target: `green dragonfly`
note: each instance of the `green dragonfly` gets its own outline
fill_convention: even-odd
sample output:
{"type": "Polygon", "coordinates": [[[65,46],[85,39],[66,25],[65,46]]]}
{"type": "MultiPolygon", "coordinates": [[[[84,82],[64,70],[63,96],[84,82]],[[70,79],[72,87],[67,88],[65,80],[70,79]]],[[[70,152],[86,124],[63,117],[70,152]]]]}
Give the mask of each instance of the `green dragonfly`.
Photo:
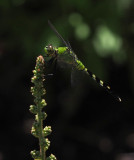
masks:
{"type": "Polygon", "coordinates": [[[48,23],[51,29],[54,31],[58,38],[60,38],[62,42],[63,42],[66,47],[59,47],[57,48],[51,45],[51,44],[45,47],[44,49],[45,53],[45,57],[47,57],[51,59],[49,60],[54,60],[58,61],[57,60],[66,64],[71,65],[72,69],[73,69],[84,72],[88,75],[94,80],[102,87],[106,89],[106,91],[108,91],[114,98],[120,102],[122,101],[120,97],[115,94],[111,89],[111,87],[98,78],[98,77],[85,67],[83,63],[77,58],[77,56],[72,49],[72,48],[69,42],[65,41],[63,38],[52,24],[49,20],[48,23]]]}

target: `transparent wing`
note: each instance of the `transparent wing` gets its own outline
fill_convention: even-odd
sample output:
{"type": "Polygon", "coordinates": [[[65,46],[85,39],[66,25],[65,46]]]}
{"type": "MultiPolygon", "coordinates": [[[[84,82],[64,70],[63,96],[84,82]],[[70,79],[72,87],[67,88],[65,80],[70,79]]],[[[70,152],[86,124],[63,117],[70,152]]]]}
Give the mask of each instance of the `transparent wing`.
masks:
{"type": "Polygon", "coordinates": [[[60,40],[66,45],[64,46],[68,47],[71,51],[70,44],[67,43],[64,39],[59,33],[50,21],[48,19],[48,23],[51,29],[54,31],[58,38],[62,39],[60,40]]]}
{"type": "Polygon", "coordinates": [[[62,44],[66,44],[64,45],[68,48],[68,52],[67,53],[73,57],[77,59],[78,59],[76,55],[72,49],[71,45],[70,45],[69,41],[65,41],[64,39],[56,29],[52,23],[48,20],[48,23],[50,27],[54,32],[57,36],[59,39],[60,37],[60,40],[64,43],[62,44]]]}
{"type": "Polygon", "coordinates": [[[72,68],[71,75],[71,83],[72,87],[78,87],[79,85],[83,85],[86,81],[87,80],[87,76],[85,72],[75,69],[77,68],[72,68]]]}
{"type": "Polygon", "coordinates": [[[73,57],[69,54],[67,53],[69,52],[65,52],[64,54],[57,55],[57,61],[59,66],[61,66],[61,68],[67,68],[65,67],[69,68],[72,68],[73,64],[73,60],[72,59],[73,57]]]}

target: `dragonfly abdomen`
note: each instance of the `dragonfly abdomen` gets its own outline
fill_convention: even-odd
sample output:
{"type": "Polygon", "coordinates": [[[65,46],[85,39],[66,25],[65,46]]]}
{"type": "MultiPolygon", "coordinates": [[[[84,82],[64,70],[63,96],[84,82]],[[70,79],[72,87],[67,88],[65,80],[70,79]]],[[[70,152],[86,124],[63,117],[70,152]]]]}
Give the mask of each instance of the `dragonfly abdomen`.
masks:
{"type": "Polygon", "coordinates": [[[107,90],[112,96],[120,102],[121,102],[121,98],[114,93],[111,89],[111,87],[97,77],[96,76],[95,74],[94,74],[86,68],[85,69],[86,73],[94,80],[101,86],[107,90]]]}
{"type": "Polygon", "coordinates": [[[107,85],[101,80],[97,77],[96,76],[95,74],[94,74],[85,67],[81,61],[77,60],[76,63],[77,63],[76,68],[79,70],[86,72],[86,74],[87,74],[101,86],[108,90],[110,90],[110,86],[107,85]]]}
{"type": "Polygon", "coordinates": [[[109,86],[97,77],[96,76],[96,75],[92,73],[92,72],[87,69],[86,68],[86,72],[90,75],[90,77],[94,80],[101,86],[108,90],[110,90],[110,86],[109,86]]]}
{"type": "Polygon", "coordinates": [[[106,89],[112,96],[120,102],[121,102],[121,98],[114,93],[111,89],[111,87],[98,78],[98,77],[86,68],[81,61],[76,59],[75,62],[76,62],[75,65],[77,66],[75,66],[78,70],[83,71],[87,74],[95,81],[102,87],[106,89]]]}
{"type": "Polygon", "coordinates": [[[75,62],[75,67],[79,70],[84,71],[86,69],[82,62],[80,60],[76,59],[75,62]]]}

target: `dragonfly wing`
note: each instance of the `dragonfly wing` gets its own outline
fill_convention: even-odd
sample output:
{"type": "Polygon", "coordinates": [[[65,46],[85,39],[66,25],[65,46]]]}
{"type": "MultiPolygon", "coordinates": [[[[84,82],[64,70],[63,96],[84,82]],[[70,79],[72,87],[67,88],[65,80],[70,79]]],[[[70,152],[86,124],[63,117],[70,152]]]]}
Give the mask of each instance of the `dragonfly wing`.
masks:
{"type": "Polygon", "coordinates": [[[74,87],[78,87],[79,85],[83,85],[83,81],[86,80],[87,75],[86,74],[85,72],[78,70],[77,69],[73,67],[71,73],[71,85],[74,87]]]}
{"type": "Polygon", "coordinates": [[[57,54],[57,57],[58,63],[63,64],[64,64],[65,67],[64,68],[67,66],[72,66],[74,62],[74,57],[67,52],[71,52],[68,50],[65,51],[65,52],[61,54],[57,54]]]}
{"type": "Polygon", "coordinates": [[[55,59],[57,58],[52,58],[46,57],[44,58],[45,60],[45,66],[48,68],[54,64],[55,63],[55,59]]]}
{"type": "Polygon", "coordinates": [[[57,65],[61,68],[65,68],[63,69],[68,68],[72,69],[70,68],[72,68],[72,64],[68,63],[65,63],[67,62],[60,59],[57,59],[57,65]]]}
{"type": "Polygon", "coordinates": [[[68,52],[67,53],[71,56],[77,58],[77,57],[73,51],[71,46],[69,42],[70,41],[65,41],[64,39],[57,30],[52,23],[48,20],[48,23],[50,27],[54,32],[59,39],[64,43],[62,44],[66,44],[64,45],[68,48],[68,52]]]}
{"type": "Polygon", "coordinates": [[[69,48],[71,50],[70,46],[59,33],[57,30],[49,20],[48,19],[48,23],[51,29],[54,31],[58,38],[60,38],[63,43],[64,45],[65,43],[65,46],[69,48]]]}

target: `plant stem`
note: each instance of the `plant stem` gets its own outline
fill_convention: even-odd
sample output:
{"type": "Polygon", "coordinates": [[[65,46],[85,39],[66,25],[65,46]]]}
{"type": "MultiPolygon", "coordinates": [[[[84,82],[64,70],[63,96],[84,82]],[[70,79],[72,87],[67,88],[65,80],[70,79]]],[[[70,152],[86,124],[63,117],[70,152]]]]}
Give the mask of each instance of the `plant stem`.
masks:
{"type": "Polygon", "coordinates": [[[44,59],[42,56],[38,56],[36,62],[35,70],[33,70],[34,75],[31,80],[34,85],[31,89],[32,95],[36,98],[34,99],[35,105],[30,105],[30,109],[31,113],[35,114],[35,123],[34,121],[31,131],[32,135],[39,139],[39,145],[40,149],[39,151],[35,150],[31,151],[31,154],[34,159],[35,160],[56,160],[56,157],[52,154],[48,157],[46,157],[46,152],[50,145],[50,142],[47,137],[46,139],[45,137],[51,134],[52,130],[51,131],[51,126],[45,126],[47,127],[43,128],[43,121],[46,119],[47,115],[44,111],[42,111],[43,109],[47,104],[43,98],[46,93],[46,91],[43,85],[44,80],[44,59]]]}
{"type": "Polygon", "coordinates": [[[41,117],[41,112],[42,114],[41,109],[41,108],[42,107],[38,106],[38,115],[39,129],[39,139],[40,151],[42,160],[46,160],[46,156],[44,144],[43,145],[44,137],[42,132],[43,130],[43,121],[41,117]]]}

